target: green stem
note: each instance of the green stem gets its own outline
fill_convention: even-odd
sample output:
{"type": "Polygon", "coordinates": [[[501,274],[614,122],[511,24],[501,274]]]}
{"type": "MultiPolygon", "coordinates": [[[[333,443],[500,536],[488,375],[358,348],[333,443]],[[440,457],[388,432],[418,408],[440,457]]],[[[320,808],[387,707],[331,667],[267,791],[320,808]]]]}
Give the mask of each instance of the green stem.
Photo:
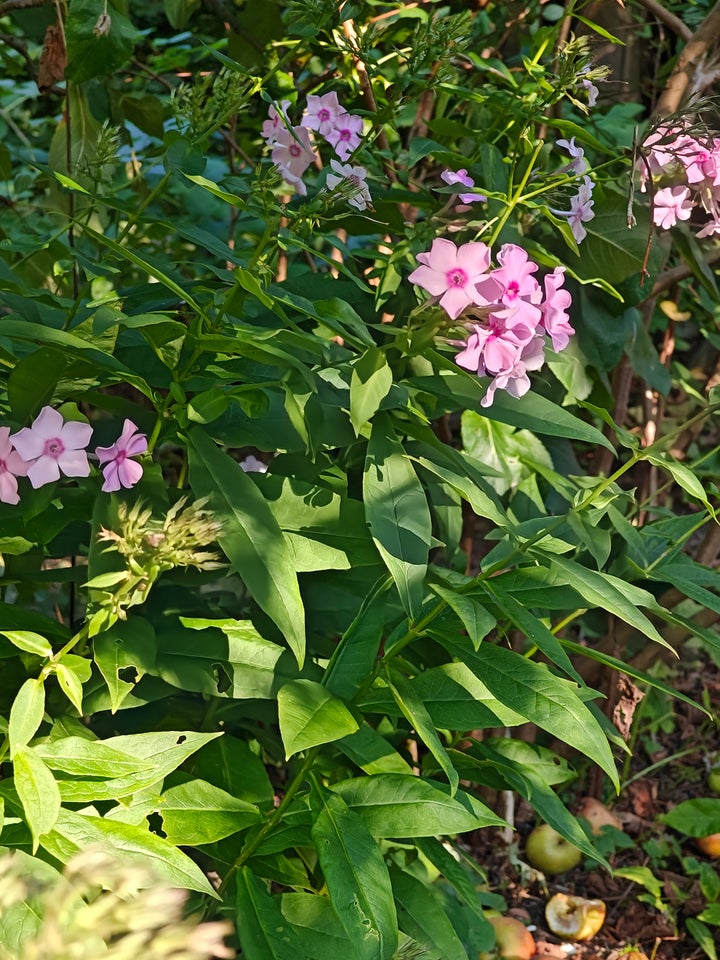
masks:
{"type": "Polygon", "coordinates": [[[124,227],[117,238],[117,242],[121,242],[132,228],[138,221],[140,217],[145,210],[163,191],[171,176],[171,172],[166,172],[156,185],[146,196],[135,211],[129,216],[124,227]]]}
{"type": "Polygon", "coordinates": [[[514,192],[504,212],[499,219],[488,241],[488,246],[492,247],[513,211],[523,198],[522,193],[533,171],[535,162],[544,144],[543,140],[536,146],[521,180],[514,192]]]}
{"type": "Polygon", "coordinates": [[[222,896],[232,876],[246,863],[259,847],[265,838],[275,827],[279,822],[300,788],[307,779],[320,747],[316,746],[308,750],[301,766],[291,782],[288,786],[281,802],[254,836],[250,838],[222,881],[218,891],[222,896]]]}

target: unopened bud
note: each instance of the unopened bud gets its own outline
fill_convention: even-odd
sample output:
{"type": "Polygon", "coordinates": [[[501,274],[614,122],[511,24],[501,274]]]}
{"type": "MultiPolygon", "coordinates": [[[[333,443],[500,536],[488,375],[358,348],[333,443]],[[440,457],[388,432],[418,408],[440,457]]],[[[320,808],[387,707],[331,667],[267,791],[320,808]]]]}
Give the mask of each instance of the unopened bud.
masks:
{"type": "Polygon", "coordinates": [[[93,33],[97,37],[107,36],[110,32],[112,24],[110,15],[106,12],[103,12],[99,17],[93,29],[93,33]]]}

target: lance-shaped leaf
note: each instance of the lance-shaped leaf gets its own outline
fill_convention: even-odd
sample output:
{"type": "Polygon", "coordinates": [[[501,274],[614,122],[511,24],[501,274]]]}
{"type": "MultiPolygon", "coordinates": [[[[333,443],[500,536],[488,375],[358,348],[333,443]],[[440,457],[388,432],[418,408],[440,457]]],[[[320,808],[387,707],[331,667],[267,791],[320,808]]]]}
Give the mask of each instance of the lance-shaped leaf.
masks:
{"type": "Polygon", "coordinates": [[[367,519],[373,538],[384,561],[396,584],[404,607],[411,617],[419,614],[424,594],[424,581],[427,569],[428,554],[432,538],[431,517],[426,497],[421,484],[399,442],[393,435],[392,421],[385,415],[377,415],[374,421],[367,452],[363,485],[367,519]]]}
{"type": "Polygon", "coordinates": [[[37,850],[41,837],[53,828],[57,820],[61,805],[60,794],[57,784],[49,768],[32,749],[27,747],[19,750],[14,759],[14,784],[33,838],[33,853],[37,850]]]}
{"type": "Polygon", "coordinates": [[[422,883],[418,878],[400,869],[392,868],[391,877],[398,912],[399,922],[404,932],[412,936],[414,940],[439,954],[445,960],[468,960],[468,955],[436,895],[434,895],[431,884],[422,883]]]}
{"type": "Polygon", "coordinates": [[[322,685],[310,680],[299,679],[290,681],[279,690],[277,698],[280,730],[287,758],[301,751],[317,745],[332,742],[357,731],[358,723],[343,702],[335,697],[322,685]]]}
{"type": "Polygon", "coordinates": [[[217,898],[217,895],[202,871],[189,857],[166,839],[150,832],[147,826],[138,826],[97,816],[88,816],[62,808],[52,830],[42,836],[41,843],[44,849],[61,862],[65,862],[76,853],[89,847],[95,847],[108,853],[114,857],[141,864],[150,869],[156,878],[172,886],[195,891],[217,898]]]}
{"type": "Polygon", "coordinates": [[[30,678],[23,683],[11,707],[8,726],[9,751],[11,760],[18,751],[27,745],[35,734],[43,719],[45,704],[45,691],[44,684],[40,679],[30,678]]]}
{"type": "Polygon", "coordinates": [[[223,525],[219,541],[231,564],[231,569],[239,573],[257,603],[280,628],[301,667],[305,656],[305,616],[296,573],[293,566],[293,554],[266,501],[255,484],[227,454],[221,451],[202,428],[196,427],[188,432],[189,442],[190,481],[194,492],[200,497],[209,497],[217,520],[223,525]]]}
{"type": "Polygon", "coordinates": [[[375,414],[392,386],[393,380],[392,371],[388,365],[383,352],[376,346],[365,352],[353,366],[350,388],[350,419],[357,433],[375,414]]]}
{"type": "Polygon", "coordinates": [[[420,738],[428,748],[448,778],[452,795],[457,791],[459,779],[451,760],[437,733],[436,728],[424,704],[409,681],[399,673],[394,672],[388,676],[388,683],[394,698],[404,715],[414,728],[420,738]]]}
{"type": "Polygon", "coordinates": [[[351,811],[338,795],[319,787],[313,794],[313,805],[316,815],[312,830],[312,836],[332,902],[349,939],[354,944],[358,960],[391,960],[397,947],[398,937],[397,919],[389,875],[380,848],[358,815],[351,811]]]}
{"type": "Polygon", "coordinates": [[[237,875],[237,929],[243,955],[248,960],[298,960],[302,955],[293,929],[283,916],[279,901],[268,892],[266,884],[255,876],[248,867],[244,867],[237,875]]]}

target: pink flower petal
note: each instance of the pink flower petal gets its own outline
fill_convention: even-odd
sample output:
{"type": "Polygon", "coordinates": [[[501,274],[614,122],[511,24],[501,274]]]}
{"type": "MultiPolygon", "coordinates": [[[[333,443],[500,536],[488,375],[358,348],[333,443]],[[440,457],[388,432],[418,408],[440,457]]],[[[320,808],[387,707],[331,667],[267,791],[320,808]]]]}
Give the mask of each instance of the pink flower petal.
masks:
{"type": "Polygon", "coordinates": [[[56,481],[60,478],[60,468],[57,460],[51,457],[45,456],[41,456],[30,465],[27,475],[32,485],[35,489],[56,481]]]}
{"type": "Polygon", "coordinates": [[[89,476],[90,472],[90,466],[85,452],[80,450],[67,450],[59,456],[57,462],[64,475],[71,477],[82,477],[89,476]]]}

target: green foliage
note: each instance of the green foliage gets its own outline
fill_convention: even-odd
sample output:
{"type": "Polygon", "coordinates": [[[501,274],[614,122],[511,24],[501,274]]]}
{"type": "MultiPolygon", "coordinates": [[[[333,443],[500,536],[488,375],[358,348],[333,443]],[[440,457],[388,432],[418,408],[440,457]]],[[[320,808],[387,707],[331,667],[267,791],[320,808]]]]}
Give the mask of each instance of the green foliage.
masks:
{"type": "MultiPolygon", "coordinates": [[[[27,883],[0,924],[10,956],[40,956],[60,923],[51,898],[61,868],[92,847],[117,890],[130,869],[138,911],[149,882],[184,888],[208,916],[234,917],[234,947],[248,960],[470,958],[493,944],[481,897],[484,877],[454,846],[457,835],[508,825],[477,796],[481,790],[513,790],[588,857],[603,858],[562,801],[562,788],[594,763],[616,787],[623,739],[604,714],[582,658],[613,669],[625,666],[609,639],[620,633],[668,649],[664,625],[692,627],[691,616],[667,590],[720,613],[719,577],[682,551],[695,532],[716,518],[711,469],[672,456],[673,442],[698,430],[717,407],[688,383],[693,408],[657,439],[618,424],[609,376],[619,362],[662,393],[672,384],[642,304],[676,247],[649,240],[650,210],[638,200],[631,232],[623,186],[633,111],[589,110],[583,81],[603,82],[585,39],[556,47],[559,27],[536,9],[504,57],[505,7],[306,0],[222,7],[166,0],[163,9],[69,0],[65,85],[42,100],[25,73],[22,43],[38,56],[40,40],[18,15],[3,18],[0,49],[16,80],[0,89],[0,424],[16,434],[48,406],[93,429],[92,450],[109,449],[128,420],[147,441],[141,479],[109,492],[98,467],[38,487],[20,475],[18,504],[1,481],[0,838],[27,883]],[[488,382],[453,362],[476,319],[471,308],[455,320],[434,303],[419,305],[407,277],[437,237],[521,247],[543,271],[566,266],[576,339],[532,377],[532,389],[517,398],[499,390],[488,407],[488,382]],[[363,207],[357,172],[326,189],[330,145],[316,136],[317,163],[284,184],[261,135],[271,103],[296,123],[309,97],[333,93],[364,125],[364,139],[346,160],[367,170],[371,204],[363,207]],[[561,135],[585,146],[599,186],[587,238],[579,244],[562,212],[581,180],[555,142],[561,135]],[[642,468],[675,483],[678,513],[634,492],[642,468]],[[467,169],[487,201],[460,205],[441,171],[467,169]],[[535,745],[512,735],[527,723],[538,731],[535,745]]],[[[677,246],[710,297],[716,278],[687,236],[677,246]]],[[[669,686],[630,663],[628,675],[665,693],[669,686]]],[[[89,911],[105,897],[81,885],[73,895],[89,911]]],[[[693,806],[694,822],[713,826],[717,810],[693,806]]],[[[699,625],[698,636],[718,650],[717,635],[699,625]]],[[[115,928],[98,926],[97,938],[120,936],[115,928]]]]}

